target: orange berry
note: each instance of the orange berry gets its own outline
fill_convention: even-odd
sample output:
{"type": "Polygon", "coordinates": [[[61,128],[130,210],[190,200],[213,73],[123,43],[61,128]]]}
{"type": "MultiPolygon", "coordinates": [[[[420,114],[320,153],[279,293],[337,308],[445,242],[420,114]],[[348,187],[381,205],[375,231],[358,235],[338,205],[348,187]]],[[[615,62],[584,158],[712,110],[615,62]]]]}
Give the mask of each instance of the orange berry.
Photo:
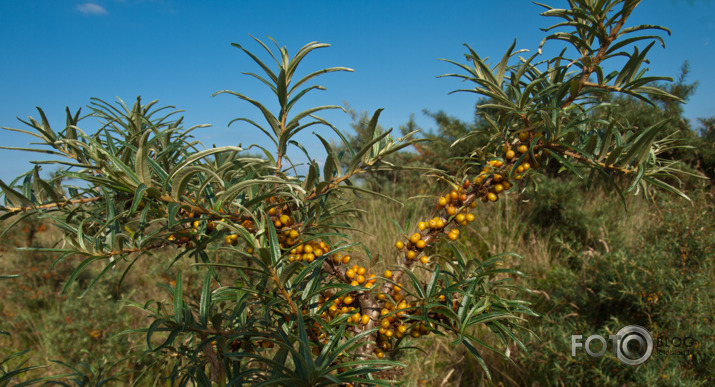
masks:
{"type": "MultiPolygon", "coordinates": [[[[520,141],[526,141],[528,138],[528,133],[526,132],[523,132],[519,133],[518,137],[520,141]]],[[[524,153],[523,151],[522,153],[524,153]]]]}
{"type": "Polygon", "coordinates": [[[509,160],[513,159],[515,156],[515,152],[512,150],[508,150],[506,153],[506,158],[509,160]]]}
{"type": "Polygon", "coordinates": [[[430,263],[430,258],[426,256],[422,256],[420,259],[420,260],[422,264],[426,264],[430,263]]]}
{"type": "Polygon", "coordinates": [[[358,275],[355,280],[360,284],[364,283],[366,280],[366,278],[362,275],[358,275]]]}
{"type": "Polygon", "coordinates": [[[421,240],[421,234],[419,233],[415,233],[409,238],[410,242],[414,244],[421,240]]]}
{"type": "Polygon", "coordinates": [[[416,247],[419,249],[424,249],[426,245],[426,242],[424,240],[420,240],[416,243],[416,247]]]}
{"type": "Polygon", "coordinates": [[[466,220],[469,222],[471,222],[475,220],[475,216],[473,214],[469,213],[465,215],[466,220]]]}
{"type": "Polygon", "coordinates": [[[355,272],[359,275],[364,275],[366,272],[366,268],[364,267],[359,267],[357,271],[355,272]]]}
{"type": "Polygon", "coordinates": [[[525,145],[521,145],[520,147],[519,145],[518,151],[521,153],[526,153],[528,151],[528,147],[525,145]]]}
{"type": "Polygon", "coordinates": [[[498,168],[502,167],[504,165],[503,161],[499,160],[497,160],[494,162],[494,166],[498,168]]]}
{"type": "Polygon", "coordinates": [[[504,186],[501,184],[496,184],[494,187],[494,191],[495,193],[499,193],[503,191],[504,190],[504,186]]]}
{"type": "Polygon", "coordinates": [[[343,264],[348,264],[351,258],[351,256],[350,255],[347,255],[343,256],[341,260],[343,264]]]}
{"type": "Polygon", "coordinates": [[[360,321],[363,325],[367,325],[368,324],[370,320],[370,316],[368,316],[367,314],[363,314],[360,321]]]}
{"type": "Polygon", "coordinates": [[[438,205],[441,207],[442,207],[446,206],[448,202],[446,198],[442,197],[440,197],[438,201],[438,205]]]}
{"type": "Polygon", "coordinates": [[[346,272],[346,277],[350,279],[351,279],[355,278],[356,274],[355,270],[351,269],[348,269],[346,272]]]}
{"type": "Polygon", "coordinates": [[[457,239],[458,238],[458,234],[451,231],[448,234],[448,238],[453,241],[457,239]]]}
{"type": "Polygon", "coordinates": [[[397,241],[395,245],[397,249],[400,249],[404,248],[404,243],[401,241],[397,241]]]}
{"type": "Polygon", "coordinates": [[[389,279],[390,278],[392,277],[393,273],[389,270],[385,270],[385,272],[383,274],[384,277],[389,279]]]}
{"type": "Polygon", "coordinates": [[[353,297],[349,296],[347,296],[343,299],[343,303],[347,305],[351,304],[354,300],[353,297]]]}
{"type": "Polygon", "coordinates": [[[498,200],[498,196],[494,193],[493,192],[489,192],[487,196],[488,200],[492,202],[496,202],[498,200]]]}
{"type": "Polygon", "coordinates": [[[425,230],[428,227],[428,223],[424,222],[419,222],[418,225],[418,229],[421,231],[425,230]]]}

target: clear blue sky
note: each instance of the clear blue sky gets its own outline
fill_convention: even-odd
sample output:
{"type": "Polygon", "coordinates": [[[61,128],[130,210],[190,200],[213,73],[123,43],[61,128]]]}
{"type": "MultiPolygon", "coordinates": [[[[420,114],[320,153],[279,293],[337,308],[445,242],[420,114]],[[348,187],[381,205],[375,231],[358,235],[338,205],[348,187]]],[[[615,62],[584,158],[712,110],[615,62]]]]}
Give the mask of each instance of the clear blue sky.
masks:
{"type": "MultiPolygon", "coordinates": [[[[499,59],[515,37],[519,48],[535,50],[545,33],[539,30],[556,20],[537,16],[542,9],[528,1],[275,1],[81,0],[33,0],[29,1],[3,1],[0,10],[0,92],[0,126],[22,128],[16,117],[38,116],[34,106],[41,106],[48,114],[55,130],[63,129],[65,105],[74,110],[89,103],[91,96],[114,102],[116,96],[131,104],[139,94],[146,101],[160,99],[160,105],[172,105],[185,110],[185,122],[190,125],[206,123],[214,126],[195,133],[205,145],[268,144],[249,127],[237,125],[227,128],[228,121],[239,116],[257,117],[249,105],[226,95],[210,98],[211,93],[224,89],[239,91],[274,106],[263,85],[240,72],[258,70],[250,59],[229,43],[237,42],[259,53],[261,48],[249,37],[249,33],[263,40],[269,35],[294,53],[308,41],[328,42],[333,46],[316,51],[303,65],[305,71],[332,66],[352,67],[356,72],[328,74],[318,81],[329,90],[314,92],[308,104],[341,104],[346,101],[357,111],[385,108],[380,123],[386,127],[399,127],[413,112],[419,125],[429,130],[433,123],[420,112],[424,109],[446,112],[465,120],[471,120],[476,96],[467,93],[446,95],[462,85],[456,80],[435,77],[457,69],[438,58],[463,61],[463,43],[467,43],[481,55],[499,59]]],[[[684,60],[690,61],[690,80],[700,82],[696,94],[685,108],[687,118],[715,116],[715,76],[712,69],[715,62],[715,3],[708,0],[646,0],[636,10],[629,24],[643,23],[663,25],[673,30],[664,49],[657,45],[651,52],[651,74],[676,77],[684,60]]],[[[32,168],[28,161],[39,155],[0,150],[0,179],[7,181],[32,168]]],[[[24,146],[30,138],[3,131],[0,135],[0,143],[7,146],[24,146]]],[[[349,130],[349,118],[343,113],[333,112],[322,115],[342,129],[349,130]]],[[[98,125],[87,119],[81,127],[92,133],[98,125]]],[[[308,134],[300,139],[310,147],[320,147],[308,134]]],[[[565,6],[563,0],[542,0],[553,6],[565,6]]]]}

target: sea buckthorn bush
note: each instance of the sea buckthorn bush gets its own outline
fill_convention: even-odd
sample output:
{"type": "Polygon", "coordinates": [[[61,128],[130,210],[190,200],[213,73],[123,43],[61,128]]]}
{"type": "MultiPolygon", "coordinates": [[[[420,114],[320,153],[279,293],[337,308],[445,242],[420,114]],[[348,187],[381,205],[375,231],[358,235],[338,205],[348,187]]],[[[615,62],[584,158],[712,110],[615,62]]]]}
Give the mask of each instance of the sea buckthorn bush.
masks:
{"type": "MultiPolygon", "coordinates": [[[[67,109],[66,126],[57,132],[38,108],[40,120],[23,121],[30,130],[8,128],[35,137],[45,148],[10,148],[47,153],[56,159],[40,162],[29,172],[10,183],[0,182],[4,198],[2,220],[37,216],[62,229],[63,237],[54,247],[33,249],[58,255],[57,262],[76,255],[84,259],[66,279],[66,291],[90,264],[102,267],[85,292],[113,271],[128,273],[138,259],[149,260],[155,252],[171,248],[175,260],[193,261],[191,270],[176,270],[175,278],[161,287],[169,303],[156,299],[134,304],[152,318],[146,329],[123,334],[145,334],[147,349],[168,366],[172,385],[331,385],[390,384],[391,370],[402,365],[393,359],[398,352],[420,346],[420,337],[444,335],[465,348],[487,370],[482,351],[503,352],[478,337],[484,326],[505,345],[514,343],[525,352],[526,317],[534,316],[523,289],[512,281],[522,273],[501,263],[509,252],[482,257],[460,244],[463,231],[475,223],[489,227],[478,211],[510,194],[516,195],[544,169],[564,170],[583,178],[600,175],[612,184],[620,195],[633,191],[650,191],[654,186],[685,197],[677,186],[677,162],[658,157],[670,144],[657,136],[667,125],[663,121],[646,128],[634,128],[612,116],[603,97],[613,93],[627,94],[648,102],[650,97],[677,98],[650,84],[667,78],[646,76],[642,66],[652,45],[664,42],[658,34],[642,35],[642,31],[668,32],[664,27],[626,24],[638,1],[571,1],[569,10],[546,7],[543,15],[560,19],[543,43],[567,45],[558,55],[543,59],[540,50],[523,59],[513,44],[495,66],[467,46],[466,63],[449,60],[460,72],[444,75],[465,81],[464,90],[485,99],[480,111],[488,126],[480,129],[480,146],[460,156],[460,168],[448,173],[431,170],[447,187],[394,245],[393,256],[372,255],[369,245],[349,239],[344,231],[358,229],[349,195],[374,193],[362,186],[360,177],[403,167],[388,161],[388,157],[423,140],[408,131],[396,139],[389,130],[378,131],[379,108],[366,125],[367,141],[354,148],[340,130],[316,114],[341,106],[315,106],[297,113],[294,106],[309,92],[322,89],[313,79],[327,73],[353,71],[343,66],[312,70],[302,77],[297,70],[305,56],[329,45],[312,41],[291,56],[285,47],[272,48],[256,38],[264,57],[238,44],[232,44],[253,59],[258,70],[247,74],[269,87],[279,103],[276,111],[240,92],[223,90],[216,93],[258,110],[263,121],[239,117],[230,123],[264,134],[272,145],[268,148],[256,145],[203,148],[183,125],[177,111],[138,99],[132,106],[92,100],[88,117],[67,109]],[[294,136],[318,125],[330,129],[342,143],[338,146],[316,133],[328,156],[320,164],[294,136]],[[46,163],[62,167],[49,179],[40,178],[40,167],[46,163]],[[289,150],[305,153],[309,165],[296,165],[289,150]],[[620,70],[605,67],[614,58],[625,60],[620,70]],[[260,157],[246,155],[248,149],[261,151],[260,157]],[[634,45],[648,43],[643,50],[634,45]]],[[[476,133],[454,140],[454,144],[465,142],[476,133]]]]}

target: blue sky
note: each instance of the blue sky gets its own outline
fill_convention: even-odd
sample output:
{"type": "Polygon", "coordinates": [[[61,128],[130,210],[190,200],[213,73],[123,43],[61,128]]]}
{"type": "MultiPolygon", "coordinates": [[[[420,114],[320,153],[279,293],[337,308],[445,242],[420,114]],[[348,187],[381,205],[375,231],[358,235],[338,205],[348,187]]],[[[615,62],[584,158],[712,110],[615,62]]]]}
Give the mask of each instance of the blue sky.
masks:
{"type": "MultiPolygon", "coordinates": [[[[328,90],[314,92],[303,106],[349,103],[357,111],[385,108],[380,121],[384,127],[399,127],[414,113],[418,124],[427,130],[434,125],[422,110],[443,111],[465,120],[471,120],[476,95],[447,93],[462,86],[456,79],[435,78],[456,68],[438,58],[462,61],[466,42],[481,55],[499,59],[515,37],[519,48],[535,50],[545,33],[539,30],[554,21],[537,15],[542,9],[528,1],[278,1],[225,1],[115,0],[33,0],[29,1],[5,1],[0,9],[0,82],[0,126],[22,128],[16,117],[38,116],[34,106],[43,107],[56,131],[63,129],[65,105],[74,110],[88,104],[91,96],[114,102],[118,96],[131,105],[138,94],[146,101],[160,99],[160,105],[172,105],[185,110],[185,124],[213,124],[211,128],[201,129],[195,133],[205,145],[268,144],[256,131],[240,124],[227,128],[228,121],[239,116],[258,117],[249,105],[226,95],[210,97],[213,92],[224,89],[239,91],[275,107],[274,102],[264,85],[240,72],[258,71],[252,61],[229,43],[237,42],[262,55],[249,34],[266,41],[269,35],[292,53],[311,40],[329,43],[333,46],[318,50],[303,63],[303,72],[330,66],[347,66],[356,70],[352,73],[332,73],[317,79],[328,90]]],[[[715,60],[715,2],[707,0],[646,0],[636,10],[629,24],[658,24],[672,29],[672,36],[666,37],[666,49],[656,45],[651,52],[650,74],[676,77],[685,59],[690,62],[690,80],[700,82],[695,95],[685,107],[686,118],[715,116],[715,77],[711,68],[715,60]]],[[[38,156],[0,149],[0,179],[8,181],[31,168],[29,162],[38,156]]],[[[0,141],[5,146],[24,146],[31,139],[21,135],[2,131],[0,141]]],[[[337,111],[321,115],[342,129],[349,130],[349,116],[337,111]]],[[[318,144],[309,133],[299,138],[321,158],[318,144]]],[[[98,126],[89,119],[79,127],[92,133],[98,126]]],[[[543,0],[553,6],[565,6],[565,0],[543,0]]]]}

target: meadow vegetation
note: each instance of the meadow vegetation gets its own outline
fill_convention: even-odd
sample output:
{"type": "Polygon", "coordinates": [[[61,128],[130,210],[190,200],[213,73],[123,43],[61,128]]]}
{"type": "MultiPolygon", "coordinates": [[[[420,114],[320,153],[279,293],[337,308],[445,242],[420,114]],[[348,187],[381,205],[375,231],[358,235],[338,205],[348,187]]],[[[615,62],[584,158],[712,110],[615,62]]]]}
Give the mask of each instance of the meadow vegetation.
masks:
{"type": "Polygon", "coordinates": [[[353,131],[343,132],[315,114],[341,106],[317,106],[295,114],[296,101],[322,86],[309,86],[318,75],[352,70],[341,66],[296,73],[302,58],[328,45],[312,41],[291,56],[286,49],[255,40],[263,58],[240,44],[233,45],[253,59],[261,73],[247,73],[272,89],[281,108],[274,112],[242,93],[225,90],[215,93],[258,109],[266,122],[239,117],[231,123],[266,134],[272,147],[202,147],[184,127],[176,111],[137,99],[133,106],[92,100],[88,117],[67,109],[67,125],[56,131],[39,108],[40,119],[24,121],[25,129],[5,128],[34,136],[44,148],[19,148],[53,155],[13,182],[3,182],[0,290],[0,385],[52,383],[63,385],[394,385],[711,385],[715,380],[715,289],[712,183],[715,139],[711,118],[700,119],[700,132],[682,117],[682,104],[696,89],[687,79],[687,64],[674,84],[669,78],[648,76],[643,68],[648,51],[670,31],[661,26],[626,24],[639,1],[570,1],[568,10],[545,7],[544,15],[558,20],[542,44],[562,44],[565,50],[551,59],[511,48],[494,64],[467,46],[466,63],[447,60],[458,72],[444,75],[465,81],[463,92],[477,94],[475,121],[464,123],[445,112],[428,112],[436,127],[421,131],[412,120],[395,132],[379,126],[380,109],[372,114],[353,112],[353,131]],[[645,326],[658,341],[657,353],[642,365],[623,365],[610,350],[600,357],[571,356],[571,334],[609,336],[629,323],[645,326]],[[318,125],[334,132],[337,142],[317,136],[328,157],[319,163],[293,136],[318,125]],[[694,339],[686,352],[673,352],[675,336],[694,339]],[[308,165],[294,165],[294,152],[305,153],[308,165]],[[42,179],[40,166],[61,167],[42,179]],[[623,59],[615,70],[608,65],[613,58],[623,59]]]}

